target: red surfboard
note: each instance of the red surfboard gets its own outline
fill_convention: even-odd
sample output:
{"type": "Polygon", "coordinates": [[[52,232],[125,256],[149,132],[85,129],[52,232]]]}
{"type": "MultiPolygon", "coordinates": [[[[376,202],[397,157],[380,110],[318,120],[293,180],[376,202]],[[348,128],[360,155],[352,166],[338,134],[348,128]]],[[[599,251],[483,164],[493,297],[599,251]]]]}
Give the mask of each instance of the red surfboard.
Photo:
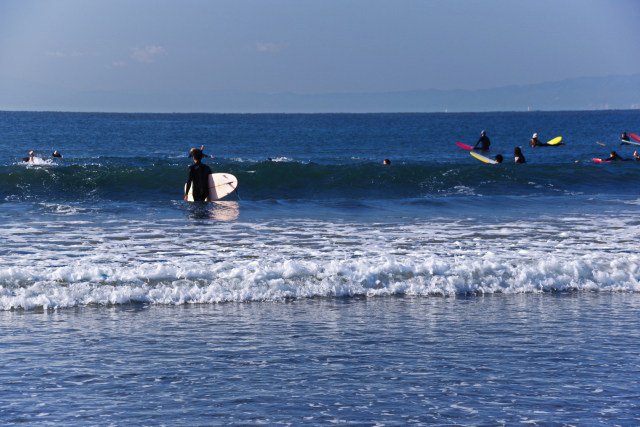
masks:
{"type": "Polygon", "coordinates": [[[456,142],[456,144],[460,147],[464,149],[470,150],[474,148],[470,146],[460,142],[456,142]]]}
{"type": "Polygon", "coordinates": [[[629,134],[630,138],[634,139],[635,141],[640,142],[640,135],[633,133],[630,132],[629,134]]]}
{"type": "Polygon", "coordinates": [[[599,163],[603,163],[610,162],[610,160],[606,160],[599,158],[593,158],[592,160],[595,162],[599,163]]]}
{"type": "Polygon", "coordinates": [[[475,148],[461,142],[455,142],[457,143],[455,144],[464,149],[471,150],[489,151],[494,152],[500,152],[499,150],[495,150],[491,149],[487,150],[483,150],[480,148],[475,148]]]}

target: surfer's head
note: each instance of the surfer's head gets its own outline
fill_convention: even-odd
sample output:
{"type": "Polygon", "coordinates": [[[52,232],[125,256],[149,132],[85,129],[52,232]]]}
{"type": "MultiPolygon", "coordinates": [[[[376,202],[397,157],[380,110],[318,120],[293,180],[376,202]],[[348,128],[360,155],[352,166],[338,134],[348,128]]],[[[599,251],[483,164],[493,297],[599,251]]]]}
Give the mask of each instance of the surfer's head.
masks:
{"type": "Polygon", "coordinates": [[[191,155],[193,156],[194,160],[199,161],[202,159],[203,155],[202,151],[198,149],[193,148],[192,150],[191,148],[191,155]]]}
{"type": "Polygon", "coordinates": [[[32,149],[29,153],[30,158],[31,157],[34,157],[34,152],[32,149]]]}
{"type": "Polygon", "coordinates": [[[384,165],[390,165],[391,163],[390,159],[384,159],[383,162],[384,165]]]}
{"type": "Polygon", "coordinates": [[[503,156],[499,154],[497,155],[496,155],[495,159],[497,163],[502,163],[503,161],[503,156]]]}
{"type": "Polygon", "coordinates": [[[533,139],[537,139],[538,136],[537,133],[534,133],[532,137],[533,139]]]}

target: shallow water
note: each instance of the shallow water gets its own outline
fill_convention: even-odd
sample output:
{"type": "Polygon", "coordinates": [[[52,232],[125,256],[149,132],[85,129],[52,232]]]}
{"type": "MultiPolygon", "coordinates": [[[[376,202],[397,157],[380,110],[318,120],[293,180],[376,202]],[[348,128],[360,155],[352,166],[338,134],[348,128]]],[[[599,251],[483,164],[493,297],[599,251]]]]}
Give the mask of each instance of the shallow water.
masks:
{"type": "Polygon", "coordinates": [[[487,424],[636,424],[640,419],[640,408],[637,397],[640,351],[637,328],[640,299],[636,293],[550,293],[442,298],[318,298],[269,303],[172,306],[137,305],[77,308],[69,310],[0,312],[2,335],[2,395],[0,410],[6,423],[36,422],[40,424],[308,424],[347,423],[393,425],[409,423],[470,425],[487,424]]]}

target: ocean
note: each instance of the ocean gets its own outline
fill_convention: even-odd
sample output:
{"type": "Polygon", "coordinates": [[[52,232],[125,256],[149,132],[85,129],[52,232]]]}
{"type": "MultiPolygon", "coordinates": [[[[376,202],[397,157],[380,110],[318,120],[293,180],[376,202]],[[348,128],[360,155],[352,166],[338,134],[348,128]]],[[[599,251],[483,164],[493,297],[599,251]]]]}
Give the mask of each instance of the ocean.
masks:
{"type": "Polygon", "coordinates": [[[0,424],[77,425],[237,425],[281,424],[434,425],[637,425],[640,421],[640,273],[637,243],[640,239],[640,161],[594,163],[614,150],[632,160],[635,147],[619,145],[621,131],[640,132],[640,110],[623,111],[401,114],[134,114],[0,112],[0,424]],[[203,146],[212,171],[235,174],[239,190],[223,200],[207,204],[182,201],[190,148],[203,146]],[[490,158],[500,153],[505,159],[499,166],[482,163],[454,143],[475,144],[484,129],[491,140],[490,158]],[[543,142],[562,135],[564,146],[529,148],[528,141],[535,131],[543,142]],[[527,164],[514,164],[513,149],[521,145],[527,164]],[[34,149],[34,163],[21,162],[34,149]],[[65,157],[51,158],[54,149],[65,157]]]}

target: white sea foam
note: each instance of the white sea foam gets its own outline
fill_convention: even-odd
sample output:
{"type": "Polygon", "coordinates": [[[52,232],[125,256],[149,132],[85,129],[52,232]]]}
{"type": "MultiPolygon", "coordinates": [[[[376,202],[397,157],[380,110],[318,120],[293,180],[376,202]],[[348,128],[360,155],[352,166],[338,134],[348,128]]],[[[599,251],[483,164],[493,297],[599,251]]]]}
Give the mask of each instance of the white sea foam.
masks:
{"type": "Polygon", "coordinates": [[[6,224],[1,228],[0,309],[69,307],[91,304],[105,305],[138,302],[158,304],[211,303],[231,301],[268,301],[310,297],[410,295],[414,296],[538,292],[575,290],[640,292],[640,258],[634,249],[640,233],[633,217],[617,218],[600,216],[553,219],[506,224],[487,224],[473,220],[367,224],[300,220],[261,222],[220,222],[204,227],[184,227],[183,221],[166,220],[153,223],[117,220],[99,224],[89,222],[6,224]]]}
{"type": "Polygon", "coordinates": [[[15,164],[21,164],[27,167],[44,166],[56,166],[56,163],[52,160],[54,159],[45,159],[35,156],[34,157],[32,162],[20,162],[15,164]]]}

